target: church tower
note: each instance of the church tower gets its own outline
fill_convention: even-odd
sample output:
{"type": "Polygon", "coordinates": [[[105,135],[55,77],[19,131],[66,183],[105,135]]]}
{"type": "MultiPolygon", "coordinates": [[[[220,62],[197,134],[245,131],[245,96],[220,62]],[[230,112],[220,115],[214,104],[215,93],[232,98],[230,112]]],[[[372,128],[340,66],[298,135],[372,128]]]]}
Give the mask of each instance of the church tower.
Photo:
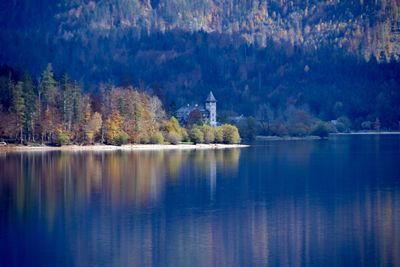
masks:
{"type": "Polygon", "coordinates": [[[212,127],[216,127],[217,125],[216,116],[217,118],[216,107],[216,102],[217,102],[211,90],[206,100],[205,108],[209,113],[209,122],[212,127]]]}

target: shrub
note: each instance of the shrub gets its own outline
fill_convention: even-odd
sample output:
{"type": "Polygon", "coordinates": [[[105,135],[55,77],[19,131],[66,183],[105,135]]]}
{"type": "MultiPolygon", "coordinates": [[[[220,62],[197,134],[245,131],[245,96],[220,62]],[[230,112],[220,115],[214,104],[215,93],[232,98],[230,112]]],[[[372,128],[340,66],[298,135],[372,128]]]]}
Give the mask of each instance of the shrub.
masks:
{"type": "Polygon", "coordinates": [[[334,124],[330,122],[326,122],[328,123],[325,123],[325,125],[327,128],[329,133],[336,133],[338,132],[334,124]]]}
{"type": "Polygon", "coordinates": [[[197,127],[195,127],[190,131],[190,135],[189,135],[192,142],[196,144],[200,143],[204,143],[204,135],[202,131],[197,127]]]}
{"type": "MultiPolygon", "coordinates": [[[[350,131],[351,125],[352,127],[351,122],[348,117],[344,116],[342,116],[337,119],[337,124],[342,123],[344,127],[344,131],[342,132],[346,132],[350,131]]],[[[339,132],[339,129],[338,130],[339,132]]]]}
{"type": "Polygon", "coordinates": [[[286,125],[281,122],[279,122],[275,124],[272,129],[272,133],[277,136],[283,136],[288,135],[288,131],[286,125]]]}
{"type": "Polygon", "coordinates": [[[204,138],[204,143],[209,144],[214,142],[215,140],[215,129],[212,127],[208,125],[204,125],[200,128],[203,134],[204,138]]]}
{"type": "Polygon", "coordinates": [[[187,132],[185,128],[180,127],[178,120],[174,117],[170,117],[172,118],[164,122],[165,139],[168,141],[169,135],[171,134],[172,141],[176,142],[177,143],[181,142],[183,140],[188,141],[189,139],[188,133],[187,132]]]}
{"type": "Polygon", "coordinates": [[[215,133],[214,129],[211,129],[211,130],[204,132],[203,131],[204,139],[204,143],[208,144],[216,142],[215,141],[215,133]]]}
{"type": "Polygon", "coordinates": [[[343,123],[339,122],[337,122],[335,126],[338,132],[342,133],[347,131],[346,128],[346,127],[343,123]]]}
{"type": "Polygon", "coordinates": [[[171,117],[170,119],[164,122],[164,127],[166,132],[170,133],[171,132],[179,133],[181,130],[181,128],[178,121],[175,117],[171,117]]]}
{"type": "Polygon", "coordinates": [[[164,139],[163,135],[159,132],[157,132],[153,134],[150,139],[150,143],[153,144],[160,144],[164,143],[164,139]]]}
{"type": "Polygon", "coordinates": [[[139,139],[140,143],[143,144],[149,144],[150,142],[151,135],[150,137],[149,134],[146,132],[144,132],[140,134],[139,139]]]}
{"type": "Polygon", "coordinates": [[[293,136],[303,137],[308,135],[310,131],[310,128],[306,125],[303,123],[296,123],[292,125],[291,125],[289,129],[289,133],[292,137],[293,136]]]}
{"type": "Polygon", "coordinates": [[[61,145],[65,145],[69,143],[70,139],[70,137],[68,133],[60,129],[58,131],[57,129],[56,136],[56,143],[61,146],[61,145]]]}
{"type": "Polygon", "coordinates": [[[221,126],[215,129],[215,142],[218,143],[223,143],[224,141],[224,136],[223,129],[221,126]]]}
{"type": "Polygon", "coordinates": [[[94,132],[92,131],[86,131],[86,137],[87,143],[92,144],[94,139],[94,132]]]}
{"type": "Polygon", "coordinates": [[[227,144],[235,144],[240,143],[240,137],[238,129],[234,126],[229,124],[225,124],[219,127],[222,128],[223,136],[223,142],[227,144]]]}
{"type": "Polygon", "coordinates": [[[318,122],[314,127],[311,132],[312,135],[318,136],[322,138],[325,138],[329,136],[329,129],[325,122],[318,122]]]}
{"type": "Polygon", "coordinates": [[[371,129],[373,124],[372,123],[371,121],[364,121],[363,123],[362,121],[361,127],[365,130],[369,130],[371,129]]]}
{"type": "Polygon", "coordinates": [[[181,140],[186,142],[190,141],[189,135],[186,129],[185,128],[181,128],[180,130],[181,140]]]}
{"type": "Polygon", "coordinates": [[[172,131],[168,133],[167,132],[166,139],[170,144],[174,144],[174,145],[178,144],[181,140],[181,135],[176,132],[172,131]]]}
{"type": "Polygon", "coordinates": [[[127,144],[129,139],[129,135],[125,132],[124,131],[120,131],[117,135],[115,139],[115,145],[120,145],[118,146],[125,144],[127,144]]]}

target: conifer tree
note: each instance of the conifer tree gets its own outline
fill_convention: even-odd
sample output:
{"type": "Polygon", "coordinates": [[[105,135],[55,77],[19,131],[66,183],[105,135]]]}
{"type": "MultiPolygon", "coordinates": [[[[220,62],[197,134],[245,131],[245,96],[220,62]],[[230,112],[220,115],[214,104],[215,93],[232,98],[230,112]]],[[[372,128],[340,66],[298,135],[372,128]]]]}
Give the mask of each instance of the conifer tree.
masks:
{"type": "Polygon", "coordinates": [[[57,84],[55,78],[54,80],[54,75],[52,67],[53,66],[49,63],[44,71],[43,71],[41,79],[41,84],[40,88],[43,95],[45,99],[47,106],[50,105],[54,105],[56,101],[57,88],[57,84]]]}
{"type": "Polygon", "coordinates": [[[23,133],[24,125],[26,117],[26,109],[25,102],[23,96],[23,83],[19,81],[13,89],[12,110],[16,115],[16,132],[19,132],[19,137],[21,144],[23,141],[23,133]]]}
{"type": "Polygon", "coordinates": [[[23,77],[23,96],[25,104],[26,112],[25,124],[24,127],[29,135],[31,140],[34,141],[35,129],[36,107],[36,97],[35,95],[33,82],[31,76],[27,73],[25,73],[23,77]]]}
{"type": "Polygon", "coordinates": [[[72,88],[73,92],[73,111],[74,115],[73,120],[77,123],[82,123],[84,119],[85,115],[84,110],[85,105],[85,101],[90,102],[87,97],[82,97],[81,90],[81,86],[75,81],[74,80],[72,88]]]}
{"type": "Polygon", "coordinates": [[[62,78],[61,84],[62,96],[61,106],[62,120],[65,130],[70,131],[71,131],[73,117],[74,113],[73,111],[74,97],[73,86],[67,74],[64,74],[62,78]]]}

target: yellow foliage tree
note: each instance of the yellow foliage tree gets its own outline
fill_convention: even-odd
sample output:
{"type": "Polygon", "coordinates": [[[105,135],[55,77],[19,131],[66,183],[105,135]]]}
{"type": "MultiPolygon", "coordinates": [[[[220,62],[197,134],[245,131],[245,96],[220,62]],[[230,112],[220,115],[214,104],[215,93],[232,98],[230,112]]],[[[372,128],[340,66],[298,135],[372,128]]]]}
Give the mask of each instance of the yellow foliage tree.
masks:
{"type": "Polygon", "coordinates": [[[118,111],[114,110],[113,110],[111,114],[108,119],[107,119],[105,124],[106,138],[107,143],[111,144],[115,144],[117,143],[117,139],[121,133],[122,131],[123,118],[119,113],[118,111]]]}
{"type": "Polygon", "coordinates": [[[85,128],[85,133],[88,143],[93,143],[95,135],[99,132],[102,126],[102,121],[101,114],[97,112],[95,112],[89,119],[85,128]]]}

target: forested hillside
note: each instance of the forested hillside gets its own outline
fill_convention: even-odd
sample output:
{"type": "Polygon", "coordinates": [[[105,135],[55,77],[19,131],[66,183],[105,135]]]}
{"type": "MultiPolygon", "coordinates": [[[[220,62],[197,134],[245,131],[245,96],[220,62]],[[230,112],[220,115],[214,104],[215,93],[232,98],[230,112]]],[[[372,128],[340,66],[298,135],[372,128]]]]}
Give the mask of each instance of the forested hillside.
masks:
{"type": "MultiPolygon", "coordinates": [[[[218,100],[220,115],[233,113],[258,116],[265,105],[272,110],[275,118],[285,118],[288,107],[300,108],[321,119],[331,120],[344,115],[351,120],[354,128],[361,128],[361,122],[380,120],[383,128],[396,129],[400,118],[400,70],[398,59],[400,54],[399,13],[400,2],[396,0],[318,1],[254,0],[193,1],[183,0],[111,0],[105,1],[63,0],[15,0],[0,2],[0,63],[9,65],[21,73],[27,70],[37,78],[35,82],[40,83],[40,73],[49,63],[53,64],[56,74],[67,72],[75,79],[80,80],[87,92],[99,91],[99,83],[111,83],[121,86],[133,85],[156,94],[168,109],[190,102],[202,102],[209,90],[213,90],[218,100]]],[[[7,71],[2,72],[7,77],[7,71]]]]}
{"type": "Polygon", "coordinates": [[[343,49],[348,52],[359,53],[369,58],[371,53],[377,57],[387,59],[400,53],[398,42],[399,24],[399,0],[352,0],[348,1],[334,0],[321,1],[311,0],[303,1],[297,0],[225,0],[221,1],[209,0],[192,1],[186,0],[103,0],[98,1],[78,0],[40,0],[36,1],[24,0],[13,1],[2,1],[2,13],[1,23],[4,37],[10,33],[19,39],[25,34],[42,36],[47,44],[61,43],[65,41],[85,42],[94,46],[108,37],[112,46],[122,42],[119,46],[123,50],[125,38],[140,38],[144,34],[159,32],[163,33],[174,30],[180,30],[192,32],[200,31],[241,35],[247,43],[265,47],[269,38],[278,43],[302,46],[308,49],[315,49],[327,44],[343,49]]]}

